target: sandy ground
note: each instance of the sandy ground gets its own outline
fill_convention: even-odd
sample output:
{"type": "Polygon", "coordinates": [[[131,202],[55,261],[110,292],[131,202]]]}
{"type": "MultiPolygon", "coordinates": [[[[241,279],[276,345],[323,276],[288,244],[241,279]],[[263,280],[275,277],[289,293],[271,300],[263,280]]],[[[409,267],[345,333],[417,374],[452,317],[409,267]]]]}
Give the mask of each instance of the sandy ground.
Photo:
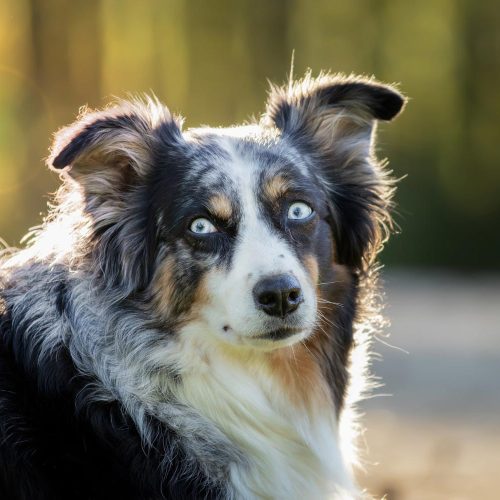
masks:
{"type": "Polygon", "coordinates": [[[477,499],[500,499],[500,424],[486,424],[475,425],[471,422],[460,422],[441,419],[429,419],[402,417],[390,412],[373,412],[367,420],[367,431],[365,437],[369,451],[365,473],[360,482],[376,499],[386,495],[387,500],[402,499],[412,500],[477,499]]]}
{"type": "Polygon", "coordinates": [[[383,378],[385,386],[376,391],[379,395],[363,403],[367,431],[364,437],[366,472],[359,474],[359,482],[376,498],[415,500],[420,499],[500,499],[500,276],[493,279],[479,276],[457,276],[440,273],[394,273],[386,276],[387,308],[386,313],[392,324],[388,341],[394,348],[377,341],[374,347],[381,359],[374,363],[374,372],[383,378]]]}

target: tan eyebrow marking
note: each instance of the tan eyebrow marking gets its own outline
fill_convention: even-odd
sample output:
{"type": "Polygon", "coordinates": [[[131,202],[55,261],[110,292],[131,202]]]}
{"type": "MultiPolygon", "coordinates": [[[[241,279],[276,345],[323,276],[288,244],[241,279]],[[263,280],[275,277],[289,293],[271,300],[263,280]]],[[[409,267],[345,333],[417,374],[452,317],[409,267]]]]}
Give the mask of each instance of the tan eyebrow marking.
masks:
{"type": "Polygon", "coordinates": [[[226,220],[231,218],[232,214],[232,206],[230,201],[228,197],[222,194],[218,194],[211,197],[208,202],[208,208],[215,216],[226,220]]]}
{"type": "Polygon", "coordinates": [[[281,175],[276,175],[266,181],[263,187],[265,196],[272,201],[276,200],[287,192],[290,187],[290,182],[285,176],[281,175]]]}

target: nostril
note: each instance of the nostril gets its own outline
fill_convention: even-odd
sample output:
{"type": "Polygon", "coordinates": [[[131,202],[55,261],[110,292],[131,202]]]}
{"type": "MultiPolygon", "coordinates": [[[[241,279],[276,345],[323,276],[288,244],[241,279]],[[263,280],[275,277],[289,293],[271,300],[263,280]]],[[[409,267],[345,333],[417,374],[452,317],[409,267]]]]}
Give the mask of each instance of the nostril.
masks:
{"type": "Polygon", "coordinates": [[[295,288],[287,291],[283,296],[283,304],[282,309],[285,314],[290,313],[296,310],[299,306],[303,300],[302,294],[300,288],[295,288]]]}

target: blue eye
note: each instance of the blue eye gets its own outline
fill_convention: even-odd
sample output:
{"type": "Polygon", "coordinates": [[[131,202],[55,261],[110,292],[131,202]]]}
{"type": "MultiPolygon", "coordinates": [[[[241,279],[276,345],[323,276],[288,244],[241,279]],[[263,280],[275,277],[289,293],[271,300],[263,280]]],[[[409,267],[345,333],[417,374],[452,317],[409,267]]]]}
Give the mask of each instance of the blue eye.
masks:
{"type": "Polygon", "coordinates": [[[313,214],[313,209],[309,205],[304,202],[295,202],[290,205],[288,212],[288,218],[294,220],[303,220],[308,218],[313,214]]]}
{"type": "Polygon", "coordinates": [[[201,235],[206,234],[217,232],[216,228],[208,219],[199,217],[193,220],[191,223],[189,228],[193,233],[201,235]]]}

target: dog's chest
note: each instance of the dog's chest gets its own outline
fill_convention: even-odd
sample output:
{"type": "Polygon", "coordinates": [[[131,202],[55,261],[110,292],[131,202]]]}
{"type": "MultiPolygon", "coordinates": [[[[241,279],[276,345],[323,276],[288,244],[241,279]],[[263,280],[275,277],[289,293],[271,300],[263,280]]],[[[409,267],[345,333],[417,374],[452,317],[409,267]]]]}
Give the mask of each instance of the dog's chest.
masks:
{"type": "MultiPolygon", "coordinates": [[[[328,401],[311,399],[306,403],[294,399],[292,391],[297,389],[285,386],[288,377],[277,376],[265,363],[259,364],[259,360],[253,359],[250,364],[240,365],[212,355],[183,378],[183,383],[177,395],[185,403],[195,408],[203,415],[211,420],[240,448],[247,460],[246,464],[232,464],[231,469],[231,482],[238,498],[331,498],[340,489],[351,490],[351,480],[342,458],[337,435],[337,427],[333,405],[328,401]]],[[[317,388],[311,387],[311,393],[317,388]]]]}

